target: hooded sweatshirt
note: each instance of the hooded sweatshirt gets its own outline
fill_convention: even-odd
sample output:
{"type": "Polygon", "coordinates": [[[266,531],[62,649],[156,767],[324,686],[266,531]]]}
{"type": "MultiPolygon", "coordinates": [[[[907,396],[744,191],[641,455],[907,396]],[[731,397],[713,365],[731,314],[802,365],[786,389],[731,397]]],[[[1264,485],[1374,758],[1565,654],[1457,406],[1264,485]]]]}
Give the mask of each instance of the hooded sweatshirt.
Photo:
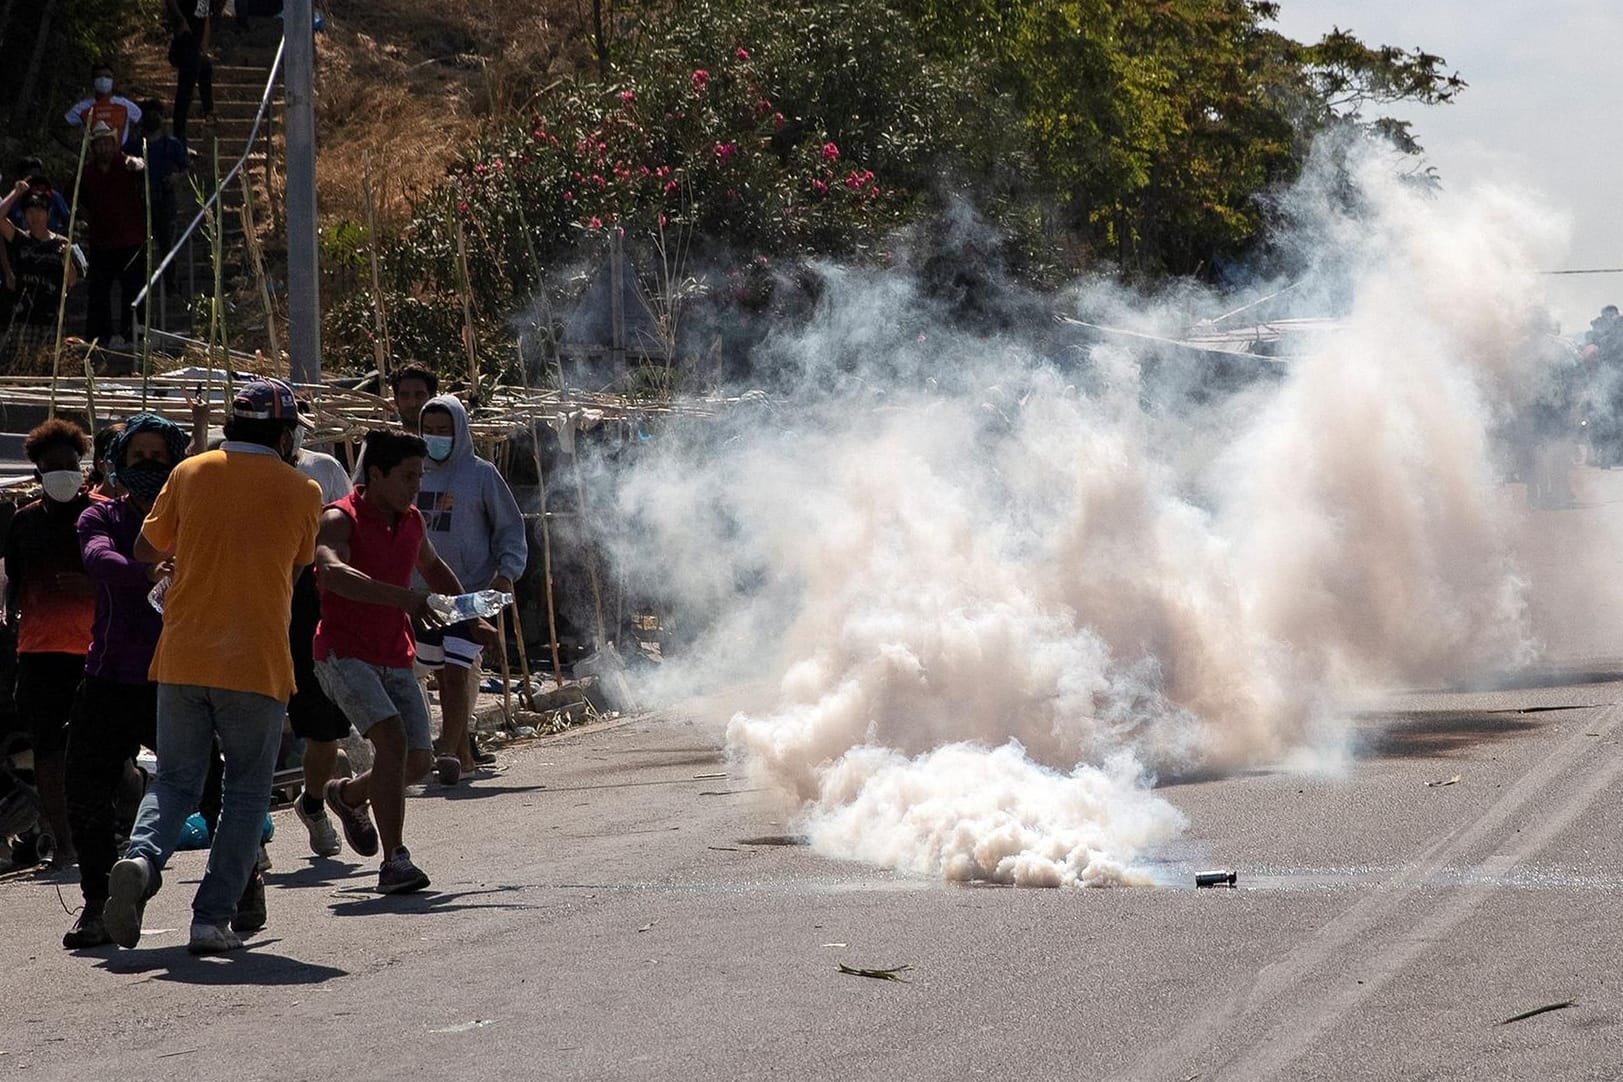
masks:
{"type": "Polygon", "coordinates": [[[455,430],[452,452],[442,464],[427,458],[417,504],[424,517],[428,539],[468,592],[485,589],[498,573],[516,582],[526,566],[528,554],[525,524],[513,495],[495,465],[475,456],[464,406],[454,395],[442,395],[429,400],[423,410],[443,409],[451,416],[455,430]]]}

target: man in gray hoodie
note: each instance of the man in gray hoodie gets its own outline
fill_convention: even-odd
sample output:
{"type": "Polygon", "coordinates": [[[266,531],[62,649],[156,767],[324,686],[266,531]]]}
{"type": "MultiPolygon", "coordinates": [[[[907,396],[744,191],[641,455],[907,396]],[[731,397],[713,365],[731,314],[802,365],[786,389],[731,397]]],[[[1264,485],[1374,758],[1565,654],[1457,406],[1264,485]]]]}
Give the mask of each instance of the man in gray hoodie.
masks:
{"type": "MultiPolygon", "coordinates": [[[[475,455],[465,409],[457,397],[442,394],[427,401],[419,415],[419,429],[429,451],[418,499],[430,542],[468,592],[490,588],[510,593],[526,565],[528,553],[524,521],[511,491],[495,466],[475,455]]],[[[442,729],[438,753],[459,758],[464,773],[475,766],[468,734],[481,669],[480,650],[469,622],[442,628],[417,628],[417,661],[439,672],[442,729]]]]}

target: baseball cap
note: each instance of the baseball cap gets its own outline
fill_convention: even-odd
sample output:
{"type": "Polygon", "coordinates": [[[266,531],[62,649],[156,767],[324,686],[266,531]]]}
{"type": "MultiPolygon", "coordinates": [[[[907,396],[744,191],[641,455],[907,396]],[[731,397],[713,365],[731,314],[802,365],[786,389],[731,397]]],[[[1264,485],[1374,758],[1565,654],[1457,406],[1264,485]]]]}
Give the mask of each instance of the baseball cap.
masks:
{"type": "Polygon", "coordinates": [[[285,381],[275,378],[262,378],[248,382],[238,389],[232,402],[232,416],[245,419],[285,421],[314,428],[313,420],[300,414],[293,388],[285,381]]]}

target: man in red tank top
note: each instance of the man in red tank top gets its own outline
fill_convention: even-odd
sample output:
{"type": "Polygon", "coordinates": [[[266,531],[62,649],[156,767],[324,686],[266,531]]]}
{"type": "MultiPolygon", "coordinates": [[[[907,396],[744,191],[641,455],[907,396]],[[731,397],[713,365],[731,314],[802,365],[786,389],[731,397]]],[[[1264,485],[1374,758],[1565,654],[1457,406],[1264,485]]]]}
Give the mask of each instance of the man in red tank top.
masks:
{"type": "Polygon", "coordinates": [[[427,774],[433,761],[429,716],[412,671],[414,652],[409,620],[414,617],[433,627],[441,622],[428,604],[429,592],[409,588],[414,569],[432,591],[455,595],[462,587],[427,539],[422,516],[415,505],[427,448],[418,437],[380,430],[368,433],[364,441],[365,484],[324,510],[316,543],[316,564],[323,603],[313,645],[317,679],[328,696],[372,743],[376,752],[372,769],[352,779],[335,779],[327,785],[326,804],[339,820],[351,849],[366,857],[383,852],[378,892],[399,893],[423,889],[430,880],[413,862],[402,841],[406,783],[427,774]]]}

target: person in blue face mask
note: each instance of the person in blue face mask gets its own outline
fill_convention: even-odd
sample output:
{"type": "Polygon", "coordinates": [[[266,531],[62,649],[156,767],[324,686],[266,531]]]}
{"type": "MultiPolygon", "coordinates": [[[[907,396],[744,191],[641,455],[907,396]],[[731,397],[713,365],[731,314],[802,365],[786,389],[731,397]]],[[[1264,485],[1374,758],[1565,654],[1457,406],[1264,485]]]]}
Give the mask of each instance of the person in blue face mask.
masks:
{"type": "Polygon", "coordinates": [[[7,579],[5,602],[7,623],[16,629],[18,649],[15,701],[19,719],[30,733],[41,804],[57,844],[53,865],[66,868],[76,862],[68,819],[65,784],[67,727],[73,699],[83,676],[94,611],[94,591],[84,571],[75,524],[91,503],[80,462],[91,446],[88,434],[78,425],[58,417],[30,431],[23,449],[34,465],[45,494],[16,511],[5,540],[4,556],[7,579]]]}
{"type": "MultiPolygon", "coordinates": [[[[417,500],[431,542],[467,592],[494,589],[509,593],[526,567],[528,548],[523,518],[509,487],[494,465],[475,456],[465,408],[454,395],[443,395],[430,399],[419,414],[420,433],[429,453],[417,500]]],[[[490,754],[476,749],[468,734],[481,667],[480,638],[490,638],[489,631],[472,620],[442,628],[417,628],[417,661],[439,672],[442,726],[437,752],[458,758],[462,772],[470,771],[490,754]]]]}

